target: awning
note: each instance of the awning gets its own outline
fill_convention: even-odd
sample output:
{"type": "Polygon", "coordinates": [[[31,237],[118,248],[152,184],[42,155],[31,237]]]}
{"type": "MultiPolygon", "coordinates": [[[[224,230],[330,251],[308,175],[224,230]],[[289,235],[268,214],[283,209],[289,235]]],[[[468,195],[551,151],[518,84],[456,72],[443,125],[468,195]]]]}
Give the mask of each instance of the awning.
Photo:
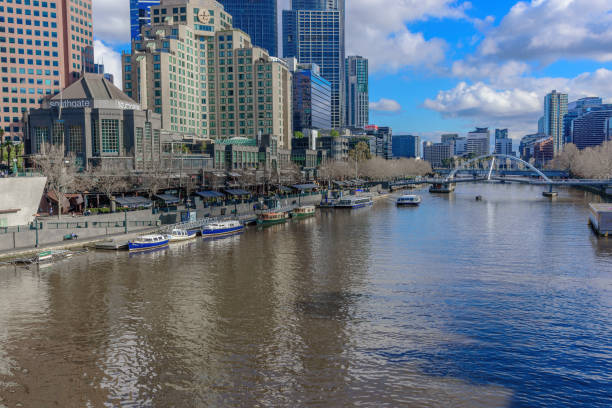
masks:
{"type": "Polygon", "coordinates": [[[345,186],[346,184],[345,182],[341,181],[333,181],[333,183],[339,186],[345,186]]]}
{"type": "Polygon", "coordinates": [[[319,188],[319,186],[315,184],[301,184],[297,185],[294,185],[293,188],[299,190],[311,190],[319,188]]]}
{"type": "Polygon", "coordinates": [[[228,172],[227,175],[231,177],[241,177],[242,175],[238,173],[230,172],[228,172]]]}
{"type": "Polygon", "coordinates": [[[152,206],[152,201],[146,198],[137,196],[133,197],[118,197],[114,200],[121,206],[130,208],[143,207],[148,207],[152,206]]]}
{"type": "Polygon", "coordinates": [[[225,190],[229,195],[236,196],[241,196],[250,195],[250,192],[240,189],[227,189],[225,190]]]}
{"type": "Polygon", "coordinates": [[[289,193],[293,192],[293,189],[288,187],[282,186],[277,186],[277,189],[284,192],[289,192],[289,193]]]}
{"type": "Polygon", "coordinates": [[[168,194],[157,194],[156,197],[164,201],[167,205],[180,203],[178,197],[168,194]]]}
{"type": "Polygon", "coordinates": [[[225,178],[227,176],[224,173],[214,172],[212,174],[217,177],[221,178],[225,178]]]}
{"type": "Polygon", "coordinates": [[[204,198],[209,198],[207,199],[214,198],[218,198],[225,197],[223,196],[225,195],[215,191],[203,191],[199,192],[196,192],[196,194],[204,198]]]}

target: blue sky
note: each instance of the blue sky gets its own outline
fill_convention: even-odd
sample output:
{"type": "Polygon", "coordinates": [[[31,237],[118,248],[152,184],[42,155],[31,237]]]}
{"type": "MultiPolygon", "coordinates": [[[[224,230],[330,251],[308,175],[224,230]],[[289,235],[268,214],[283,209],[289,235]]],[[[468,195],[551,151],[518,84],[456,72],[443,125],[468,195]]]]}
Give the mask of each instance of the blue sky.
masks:
{"type": "MultiPolygon", "coordinates": [[[[464,133],[475,127],[508,127],[513,138],[517,139],[526,134],[536,132],[537,118],[541,116],[544,95],[553,89],[569,93],[570,100],[595,95],[608,99],[612,94],[612,0],[537,0],[520,2],[508,0],[475,0],[470,2],[449,0],[347,0],[347,54],[358,54],[370,58],[370,79],[371,123],[393,126],[394,134],[407,133],[419,134],[427,139],[436,140],[442,132],[464,133]]],[[[119,51],[129,49],[129,0],[94,0],[94,24],[97,59],[102,58],[111,72],[119,72],[119,51]]],[[[280,0],[281,9],[289,0],[280,0]]]]}

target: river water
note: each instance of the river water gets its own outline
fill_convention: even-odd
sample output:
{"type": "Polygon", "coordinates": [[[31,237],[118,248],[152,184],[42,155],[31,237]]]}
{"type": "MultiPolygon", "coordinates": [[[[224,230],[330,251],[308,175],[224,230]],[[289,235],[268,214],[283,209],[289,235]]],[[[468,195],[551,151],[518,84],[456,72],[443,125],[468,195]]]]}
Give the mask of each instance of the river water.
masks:
{"type": "Polygon", "coordinates": [[[391,200],[382,200],[369,210],[320,212],[317,217],[259,230],[253,228],[241,236],[215,241],[197,241],[154,253],[137,255],[95,252],[41,269],[0,268],[0,407],[350,407],[610,407],[612,403],[612,239],[597,239],[587,225],[587,203],[599,199],[581,191],[562,191],[558,201],[546,200],[537,186],[461,185],[452,196],[424,193],[420,208],[396,208],[391,200]]]}

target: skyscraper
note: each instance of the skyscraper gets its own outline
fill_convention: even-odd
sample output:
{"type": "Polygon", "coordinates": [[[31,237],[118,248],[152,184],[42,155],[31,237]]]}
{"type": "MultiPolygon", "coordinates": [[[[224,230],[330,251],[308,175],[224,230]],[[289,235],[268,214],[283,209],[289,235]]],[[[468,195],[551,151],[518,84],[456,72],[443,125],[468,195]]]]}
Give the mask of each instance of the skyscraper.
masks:
{"type": "Polygon", "coordinates": [[[158,5],[160,2],[160,0],[130,0],[130,20],[131,36],[132,40],[137,39],[140,34],[140,28],[144,25],[150,24],[151,21],[150,16],[150,7],[153,5],[158,5]]]}
{"type": "Polygon", "coordinates": [[[285,57],[296,57],[300,63],[314,63],[320,66],[322,76],[332,83],[332,127],[339,128],[344,125],[345,91],[345,15],[344,0],[292,0],[292,10],[283,10],[283,52],[285,57]]]}
{"type": "Polygon", "coordinates": [[[513,141],[508,136],[508,129],[495,129],[495,154],[500,154],[512,156],[516,156],[513,150],[513,141]]]}
{"type": "Polygon", "coordinates": [[[553,139],[553,147],[554,155],[558,155],[563,149],[564,142],[563,137],[563,118],[568,112],[568,94],[558,93],[555,89],[552,92],[546,95],[544,103],[544,133],[552,137],[553,139]]]}
{"type": "Polygon", "coordinates": [[[369,123],[369,96],[368,73],[368,60],[360,56],[349,56],[346,60],[346,81],[345,85],[346,93],[346,113],[345,126],[363,128],[369,123]]]}
{"type": "Polygon", "coordinates": [[[44,97],[55,94],[81,77],[82,73],[93,71],[93,47],[92,0],[82,0],[76,3],[69,0],[56,1],[0,2],[0,49],[0,70],[4,82],[0,91],[2,111],[0,115],[0,125],[5,133],[5,137],[23,138],[22,113],[32,108],[38,108],[44,97]]]}
{"type": "Polygon", "coordinates": [[[598,97],[587,97],[568,103],[568,112],[563,118],[563,138],[565,144],[574,143],[573,130],[573,121],[588,111],[592,109],[601,107],[602,103],[602,98],[598,97]]]}
{"type": "Polygon", "coordinates": [[[278,19],[277,4],[276,0],[217,0],[223,5],[225,9],[233,18],[233,26],[246,32],[251,38],[253,45],[263,48],[272,56],[279,56],[278,49],[278,19]]]}

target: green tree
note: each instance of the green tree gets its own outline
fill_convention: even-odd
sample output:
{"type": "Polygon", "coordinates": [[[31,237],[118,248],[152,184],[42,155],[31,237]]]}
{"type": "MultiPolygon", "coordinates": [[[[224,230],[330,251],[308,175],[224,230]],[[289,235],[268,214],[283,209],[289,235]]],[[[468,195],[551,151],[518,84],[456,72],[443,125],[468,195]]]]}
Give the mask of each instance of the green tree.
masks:
{"type": "Polygon", "coordinates": [[[367,160],[370,160],[372,156],[370,150],[369,145],[363,141],[359,141],[355,146],[349,153],[349,157],[353,160],[359,162],[367,160]]]}
{"type": "Polygon", "coordinates": [[[331,137],[332,137],[336,138],[340,136],[339,132],[337,130],[333,129],[330,133],[331,137]]]}
{"type": "Polygon", "coordinates": [[[302,132],[300,131],[295,131],[294,134],[294,138],[299,139],[303,138],[304,136],[302,132]]]}

